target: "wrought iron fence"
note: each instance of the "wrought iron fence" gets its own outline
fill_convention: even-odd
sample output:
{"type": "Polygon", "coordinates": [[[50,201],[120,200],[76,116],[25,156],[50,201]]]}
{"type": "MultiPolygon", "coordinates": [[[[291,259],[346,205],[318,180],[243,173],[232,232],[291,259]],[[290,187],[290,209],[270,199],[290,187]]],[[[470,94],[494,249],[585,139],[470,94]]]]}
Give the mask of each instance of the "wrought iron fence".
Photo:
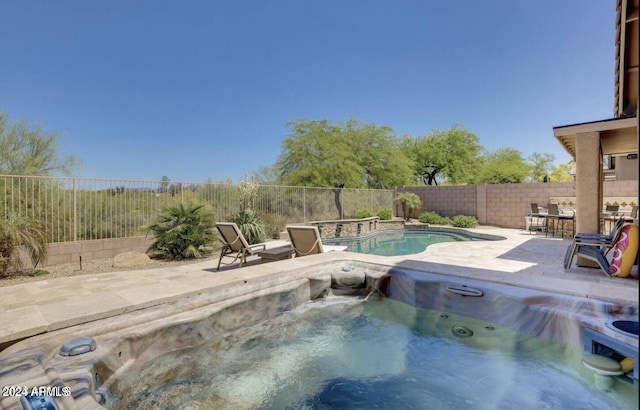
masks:
{"type": "MultiPolygon", "coordinates": [[[[105,179],[69,177],[18,176],[0,175],[0,218],[12,215],[39,221],[46,227],[51,243],[135,236],[145,234],[144,228],[153,221],[163,207],[193,202],[210,204],[218,220],[226,220],[241,209],[237,186],[233,184],[142,180],[105,179]]],[[[341,189],[338,196],[333,188],[321,188],[260,185],[254,205],[255,210],[272,230],[288,224],[308,222],[314,220],[335,219],[339,217],[338,204],[342,207],[345,218],[354,217],[358,209],[367,208],[375,212],[381,208],[392,207],[394,190],[354,189],[341,189]]]]}

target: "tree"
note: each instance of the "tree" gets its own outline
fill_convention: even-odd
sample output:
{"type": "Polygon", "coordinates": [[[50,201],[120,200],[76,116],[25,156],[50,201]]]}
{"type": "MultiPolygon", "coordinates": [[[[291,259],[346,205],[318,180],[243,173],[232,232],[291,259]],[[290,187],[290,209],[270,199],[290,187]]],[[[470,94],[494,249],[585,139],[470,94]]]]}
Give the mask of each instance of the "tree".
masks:
{"type": "Polygon", "coordinates": [[[397,186],[404,185],[411,181],[413,173],[411,159],[406,156],[401,148],[400,141],[396,138],[392,129],[385,126],[378,126],[374,124],[364,124],[357,120],[351,119],[343,125],[342,130],[349,145],[363,171],[362,179],[365,187],[376,189],[387,189],[397,186]]]}
{"type": "Polygon", "coordinates": [[[528,158],[530,169],[530,173],[529,177],[532,182],[543,182],[546,175],[548,177],[551,171],[552,165],[555,160],[555,156],[551,154],[534,152],[528,158]]]}
{"type": "Polygon", "coordinates": [[[45,134],[39,125],[32,125],[25,121],[9,123],[7,117],[4,113],[0,113],[0,173],[16,175],[48,175],[59,172],[68,176],[72,169],[80,163],[73,157],[58,158],[57,134],[45,134]]]}
{"type": "Polygon", "coordinates": [[[466,184],[473,183],[478,170],[479,157],[484,148],[479,144],[479,138],[474,134],[455,125],[448,130],[434,130],[425,136],[414,139],[409,136],[405,136],[402,143],[404,151],[414,162],[414,169],[415,175],[421,177],[425,185],[438,184],[437,176],[451,184],[466,184]]]}
{"type": "Polygon", "coordinates": [[[169,177],[167,176],[162,176],[161,180],[159,184],[158,193],[163,194],[165,194],[169,192],[170,181],[171,181],[169,177]]]}
{"type": "Polygon", "coordinates": [[[411,180],[411,162],[400,149],[400,144],[389,127],[380,127],[374,124],[366,124],[354,119],[333,125],[324,120],[301,121],[288,123],[291,128],[290,136],[283,143],[283,150],[273,168],[278,176],[279,183],[287,185],[301,186],[332,187],[339,220],[345,216],[340,201],[343,188],[390,188],[397,185],[403,185],[411,180]]]}
{"type": "Polygon", "coordinates": [[[510,147],[504,147],[484,155],[482,161],[483,164],[479,171],[478,183],[498,184],[513,183],[523,183],[529,171],[529,167],[519,151],[510,147]]]}
{"type": "Polygon", "coordinates": [[[291,128],[289,137],[285,139],[282,145],[282,151],[275,165],[279,178],[279,182],[286,185],[298,186],[335,187],[343,186],[359,188],[363,186],[362,178],[363,170],[351,149],[339,126],[329,124],[325,119],[317,121],[306,121],[292,122],[288,124],[291,128]]]}
{"type": "Polygon", "coordinates": [[[574,180],[574,176],[571,174],[574,173],[575,175],[575,163],[572,161],[566,163],[562,163],[556,166],[553,166],[551,171],[550,180],[553,182],[570,182],[574,180]]]}
{"type": "Polygon", "coordinates": [[[299,121],[289,123],[291,130],[289,135],[282,144],[283,149],[274,166],[279,182],[286,185],[303,186],[362,188],[390,188],[397,185],[403,185],[411,180],[411,161],[402,152],[399,140],[395,137],[391,128],[373,124],[365,124],[358,120],[351,119],[344,123],[331,124],[324,120],[299,121]]]}

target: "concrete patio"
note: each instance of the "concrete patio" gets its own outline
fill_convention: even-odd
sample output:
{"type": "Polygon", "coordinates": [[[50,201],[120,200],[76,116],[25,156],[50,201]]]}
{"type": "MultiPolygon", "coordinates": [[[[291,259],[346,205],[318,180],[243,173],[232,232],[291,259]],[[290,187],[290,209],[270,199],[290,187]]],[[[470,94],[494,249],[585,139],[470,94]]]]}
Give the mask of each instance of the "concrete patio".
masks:
{"type": "Polygon", "coordinates": [[[262,264],[257,257],[251,257],[245,267],[227,266],[216,272],[216,260],[162,269],[142,270],[86,275],[32,282],[0,288],[0,348],[4,348],[24,338],[79,324],[138,310],[212,290],[224,293],[227,288],[244,284],[284,282],[291,279],[300,268],[311,269],[316,265],[334,261],[359,261],[391,266],[399,266],[459,277],[471,278],[616,302],[637,307],[639,286],[637,266],[629,278],[609,278],[598,269],[573,267],[567,271],[562,270],[563,256],[571,240],[535,235],[523,230],[482,227],[473,230],[482,233],[504,236],[507,240],[439,243],[431,246],[423,253],[405,256],[385,257],[344,252],[334,252],[262,264]]]}

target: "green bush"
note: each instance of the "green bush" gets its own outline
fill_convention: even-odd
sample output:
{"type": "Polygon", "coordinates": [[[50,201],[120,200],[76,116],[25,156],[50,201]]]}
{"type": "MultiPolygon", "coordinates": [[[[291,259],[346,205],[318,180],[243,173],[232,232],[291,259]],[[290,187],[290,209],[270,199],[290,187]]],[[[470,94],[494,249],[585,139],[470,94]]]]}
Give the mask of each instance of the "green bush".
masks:
{"type": "Polygon", "coordinates": [[[383,208],[379,210],[378,209],[377,215],[380,219],[381,220],[391,220],[393,216],[393,210],[390,208],[383,208]]]}
{"type": "Polygon", "coordinates": [[[427,212],[421,213],[418,219],[422,223],[432,224],[437,225],[451,225],[452,221],[450,218],[441,216],[440,214],[434,211],[427,212]]]}
{"type": "Polygon", "coordinates": [[[370,209],[366,208],[361,208],[356,211],[356,218],[359,219],[368,218],[373,216],[373,212],[370,209]]]}
{"type": "Polygon", "coordinates": [[[180,204],[176,206],[169,206],[162,209],[154,222],[146,228],[147,233],[151,233],[155,236],[155,240],[147,250],[147,254],[158,255],[169,260],[180,260],[190,258],[198,258],[204,256],[210,246],[214,243],[216,238],[215,229],[215,220],[212,210],[204,205],[191,204],[187,205],[180,204]]]}
{"type": "Polygon", "coordinates": [[[473,228],[477,226],[478,224],[478,220],[473,216],[462,215],[458,215],[453,217],[453,226],[457,227],[466,228],[473,228]]]}
{"type": "Polygon", "coordinates": [[[249,244],[256,244],[264,241],[266,234],[261,218],[251,211],[245,210],[246,211],[241,211],[231,217],[229,222],[235,222],[249,244]]]}

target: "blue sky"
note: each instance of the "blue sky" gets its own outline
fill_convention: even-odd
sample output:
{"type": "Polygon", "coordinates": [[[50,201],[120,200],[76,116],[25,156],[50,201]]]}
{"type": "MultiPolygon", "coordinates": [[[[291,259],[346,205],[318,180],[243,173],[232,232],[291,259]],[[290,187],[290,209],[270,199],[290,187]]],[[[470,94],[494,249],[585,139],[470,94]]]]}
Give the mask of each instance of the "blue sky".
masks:
{"type": "Polygon", "coordinates": [[[73,175],[86,177],[160,180],[165,174],[173,181],[238,180],[245,174],[273,164],[288,133],[289,121],[326,119],[333,123],[351,118],[391,127],[399,137],[406,132],[415,137],[458,124],[477,135],[485,149],[513,146],[526,156],[535,151],[554,154],[558,163],[571,159],[552,135],[554,126],[611,118],[613,112],[615,1],[553,0],[453,0],[363,0],[129,1],[29,1],[7,0],[0,3],[0,109],[12,119],[39,123],[45,131],[57,133],[60,153],[77,157],[85,163],[73,175]]]}

